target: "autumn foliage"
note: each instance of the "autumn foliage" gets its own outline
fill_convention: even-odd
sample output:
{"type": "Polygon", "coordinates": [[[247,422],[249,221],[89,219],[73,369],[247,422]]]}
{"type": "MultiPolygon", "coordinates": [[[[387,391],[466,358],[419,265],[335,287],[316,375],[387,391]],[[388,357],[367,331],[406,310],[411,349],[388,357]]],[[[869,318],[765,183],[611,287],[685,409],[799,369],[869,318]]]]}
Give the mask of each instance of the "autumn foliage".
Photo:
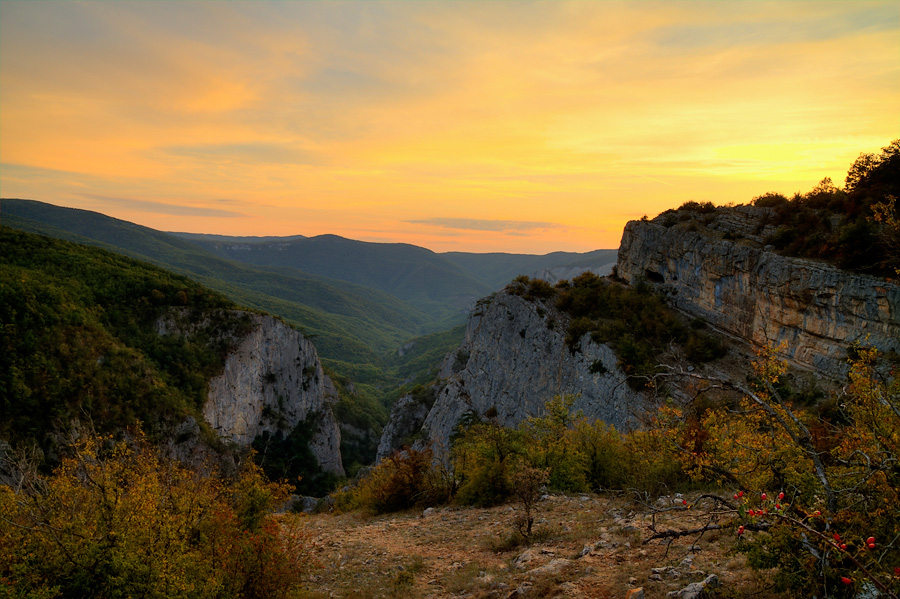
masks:
{"type": "Polygon", "coordinates": [[[838,408],[828,416],[790,404],[778,389],[786,367],[777,357],[777,348],[761,348],[754,366],[754,385],[743,389],[739,404],[706,410],[697,428],[689,429],[686,419],[671,421],[670,435],[680,445],[682,462],[695,478],[738,488],[732,497],[736,528],[741,534],[739,547],[747,553],[751,565],[760,568],[777,568],[777,586],[799,596],[852,595],[868,588],[896,598],[900,587],[900,489],[900,381],[889,366],[880,365],[877,349],[853,347],[848,383],[835,401],[838,408]],[[703,434],[703,444],[691,443],[692,436],[703,434]]]}
{"type": "Polygon", "coordinates": [[[19,460],[15,485],[0,487],[0,587],[8,597],[167,597],[202,598],[287,597],[299,584],[305,569],[304,535],[295,516],[272,517],[272,508],[286,500],[289,487],[267,481],[249,459],[234,481],[190,469],[163,457],[137,432],[127,442],[107,436],[82,436],[52,474],[42,475],[19,460]]]}

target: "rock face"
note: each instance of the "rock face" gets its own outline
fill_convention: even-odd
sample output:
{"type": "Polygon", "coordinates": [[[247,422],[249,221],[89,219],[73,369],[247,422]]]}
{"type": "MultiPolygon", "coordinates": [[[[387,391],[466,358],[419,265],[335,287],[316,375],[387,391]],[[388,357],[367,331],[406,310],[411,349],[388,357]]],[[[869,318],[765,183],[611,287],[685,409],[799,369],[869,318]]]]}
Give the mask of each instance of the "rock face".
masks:
{"type": "Polygon", "coordinates": [[[565,341],[568,318],[550,303],[529,300],[505,291],[479,302],[468,322],[465,343],[447,357],[441,370],[441,381],[435,402],[422,423],[422,439],[431,442],[436,453],[448,449],[450,436],[464,415],[471,413],[480,417],[493,408],[501,425],[514,426],[530,416],[539,416],[546,401],[559,394],[580,394],[572,408],[622,429],[635,428],[649,404],[644,396],[630,389],[616,363],[616,356],[608,346],[593,343],[587,334],[581,340],[577,352],[570,351],[565,341]]]}
{"type": "Polygon", "coordinates": [[[794,365],[815,371],[832,379],[842,378],[847,372],[846,349],[857,340],[887,350],[900,350],[900,286],[885,279],[843,271],[824,263],[781,256],[765,249],[758,241],[766,234],[754,207],[742,206],[707,217],[708,223],[673,224],[673,215],[662,215],[651,221],[632,221],[626,225],[618,254],[617,275],[631,284],[641,279],[662,286],[676,308],[706,321],[722,331],[755,344],[785,343],[787,357],[794,365]],[[741,241],[728,241],[727,237],[740,237],[741,241]]]}
{"type": "Polygon", "coordinates": [[[398,399],[392,408],[388,422],[383,429],[376,455],[376,464],[384,458],[403,445],[405,441],[418,433],[431,408],[430,404],[408,394],[398,399]]]}
{"type": "MultiPolygon", "coordinates": [[[[332,381],[324,374],[314,345],[298,331],[270,316],[249,313],[249,332],[234,343],[234,349],[227,356],[223,373],[210,380],[208,398],[203,410],[203,416],[215,432],[224,440],[245,446],[250,445],[259,434],[281,431],[286,435],[303,421],[312,425],[311,451],[324,471],[344,475],[340,453],[340,433],[332,408],[338,397],[332,381]]],[[[176,333],[179,327],[173,320],[159,322],[158,329],[161,334],[176,333]]]]}

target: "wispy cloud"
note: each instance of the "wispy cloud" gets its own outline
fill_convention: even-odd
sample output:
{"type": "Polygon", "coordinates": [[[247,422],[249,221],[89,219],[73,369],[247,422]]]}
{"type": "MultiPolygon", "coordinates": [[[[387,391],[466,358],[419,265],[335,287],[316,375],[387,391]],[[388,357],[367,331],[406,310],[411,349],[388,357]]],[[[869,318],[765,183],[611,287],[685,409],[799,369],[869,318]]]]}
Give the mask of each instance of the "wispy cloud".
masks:
{"type": "Polygon", "coordinates": [[[548,244],[528,251],[616,246],[625,220],[622,212],[652,215],[688,200],[744,202],[765,191],[802,192],[826,176],[840,181],[859,152],[878,150],[896,136],[896,108],[900,102],[900,16],[895,1],[822,0],[749,2],[646,1],[462,2],[7,2],[0,0],[0,149],[2,194],[117,210],[116,217],[142,216],[148,226],[233,234],[345,234],[403,222],[406,242],[418,234],[486,247],[491,237],[512,245],[514,233],[548,244]],[[431,218],[435,214],[490,216],[497,219],[431,218]],[[78,193],[111,198],[106,204],[78,193]],[[245,213],[254,219],[219,218],[245,213]]]}
{"type": "Polygon", "coordinates": [[[522,232],[564,228],[561,224],[548,222],[478,219],[436,217],[427,219],[404,221],[413,224],[423,224],[451,229],[478,231],[509,232],[522,232]]]}
{"type": "Polygon", "coordinates": [[[168,215],[181,216],[222,217],[231,218],[248,216],[243,213],[219,208],[182,204],[175,204],[130,198],[114,197],[91,194],[80,194],[85,198],[95,201],[110,207],[168,215]]]}
{"type": "Polygon", "coordinates": [[[249,142],[245,143],[228,143],[172,146],[161,148],[160,151],[173,156],[187,157],[203,160],[218,162],[255,164],[297,164],[316,165],[324,163],[324,156],[315,152],[294,147],[289,144],[258,142],[249,142]]]}

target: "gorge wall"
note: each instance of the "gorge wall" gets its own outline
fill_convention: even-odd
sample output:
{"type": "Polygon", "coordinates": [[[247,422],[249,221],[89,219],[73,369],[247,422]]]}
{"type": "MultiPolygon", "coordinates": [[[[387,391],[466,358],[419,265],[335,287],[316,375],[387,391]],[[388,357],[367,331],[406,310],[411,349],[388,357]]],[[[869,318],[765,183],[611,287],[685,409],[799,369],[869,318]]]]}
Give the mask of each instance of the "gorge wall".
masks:
{"type": "MultiPolygon", "coordinates": [[[[310,449],[324,472],[344,475],[340,451],[340,433],[332,408],[339,398],[332,381],[325,375],[313,344],[298,331],[271,316],[247,313],[250,321],[247,334],[232,342],[233,349],[227,355],[223,372],[209,381],[208,398],[203,408],[203,417],[221,439],[243,446],[249,446],[257,436],[267,432],[288,434],[301,422],[311,427],[310,449]]],[[[161,320],[157,326],[159,334],[181,334],[186,326],[184,318],[174,314],[169,318],[161,320]]]]}
{"type": "Polygon", "coordinates": [[[900,351],[900,286],[888,280],[844,271],[825,263],[781,256],[761,245],[765,235],[764,210],[750,205],[720,210],[711,215],[664,214],[650,221],[632,221],[626,225],[619,251],[616,274],[631,284],[641,279],[660,286],[676,309],[704,320],[726,333],[756,344],[785,343],[787,359],[795,365],[834,379],[840,379],[847,373],[847,348],[856,341],[888,350],[900,351]]]}
{"type": "Polygon", "coordinates": [[[579,394],[572,408],[625,430],[636,427],[650,403],[643,395],[632,390],[626,383],[614,353],[608,346],[594,343],[587,334],[581,339],[577,351],[571,352],[566,343],[567,316],[557,311],[552,301],[528,300],[518,295],[503,291],[478,303],[468,322],[465,340],[458,350],[448,355],[443,365],[432,407],[414,406],[410,397],[398,403],[384,432],[379,450],[379,460],[396,448],[400,439],[417,430],[420,446],[430,441],[436,452],[448,450],[450,438],[461,419],[469,413],[481,418],[489,411],[496,411],[498,422],[513,427],[530,416],[540,416],[545,402],[557,394],[579,394]]]}

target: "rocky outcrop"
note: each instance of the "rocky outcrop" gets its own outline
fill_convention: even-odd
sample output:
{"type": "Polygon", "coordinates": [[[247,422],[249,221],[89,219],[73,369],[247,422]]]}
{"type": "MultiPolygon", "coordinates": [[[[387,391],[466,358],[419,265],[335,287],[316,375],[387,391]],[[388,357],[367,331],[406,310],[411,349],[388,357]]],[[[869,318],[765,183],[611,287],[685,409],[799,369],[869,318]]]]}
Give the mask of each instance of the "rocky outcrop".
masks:
{"type": "MultiPolygon", "coordinates": [[[[339,398],[335,387],[323,371],[313,344],[298,331],[271,316],[248,313],[249,322],[242,335],[230,344],[233,348],[227,355],[223,372],[209,381],[208,398],[203,408],[203,418],[223,440],[244,446],[250,445],[259,434],[281,432],[287,435],[301,422],[311,426],[310,449],[324,471],[344,475],[340,453],[340,432],[331,407],[339,398]]],[[[158,322],[159,334],[175,334],[185,329],[179,318],[173,317],[158,322]]]]}
{"type": "Polygon", "coordinates": [[[690,315],[701,318],[724,332],[755,344],[784,343],[787,358],[795,365],[834,379],[843,378],[847,369],[847,347],[858,341],[887,350],[900,351],[900,286],[885,279],[843,271],[825,263],[785,257],[768,250],[758,242],[765,237],[764,220],[756,207],[741,206],[730,210],[719,210],[712,216],[665,214],[651,221],[632,221],[626,225],[619,251],[617,275],[631,284],[641,280],[658,285],[669,295],[672,305],[690,315]]]}
{"type": "Polygon", "coordinates": [[[432,404],[412,395],[408,394],[398,399],[392,408],[388,422],[383,429],[376,453],[376,464],[396,450],[404,445],[408,445],[412,438],[420,432],[422,426],[430,411],[432,404]]]}
{"type": "Polygon", "coordinates": [[[532,301],[505,291],[480,302],[468,321],[465,342],[447,357],[441,370],[441,381],[435,402],[422,423],[422,442],[431,442],[436,452],[446,450],[455,427],[468,413],[480,417],[491,411],[503,425],[514,426],[531,416],[539,416],[546,401],[559,394],[578,394],[573,409],[626,430],[637,426],[648,405],[648,400],[627,385],[614,353],[608,346],[595,343],[586,334],[573,353],[566,344],[567,316],[561,313],[550,302],[532,301]]]}

